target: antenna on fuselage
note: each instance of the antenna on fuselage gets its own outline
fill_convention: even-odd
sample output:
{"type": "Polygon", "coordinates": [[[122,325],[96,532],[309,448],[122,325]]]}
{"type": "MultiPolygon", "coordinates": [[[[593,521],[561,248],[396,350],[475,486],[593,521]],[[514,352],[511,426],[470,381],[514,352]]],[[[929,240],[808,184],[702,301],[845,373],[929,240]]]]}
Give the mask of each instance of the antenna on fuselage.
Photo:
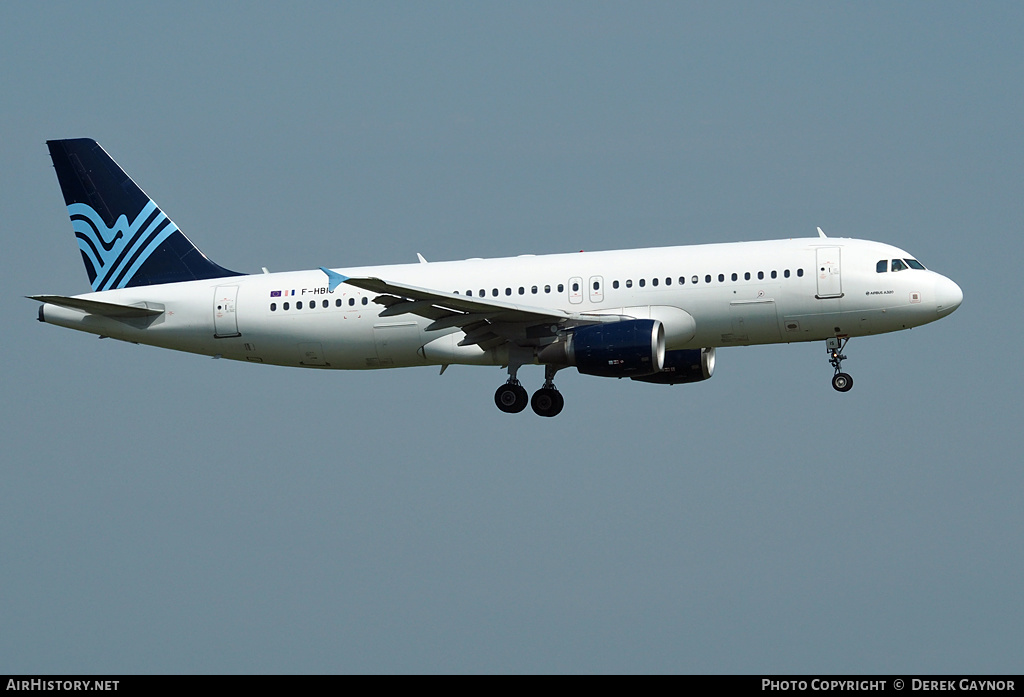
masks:
{"type": "Polygon", "coordinates": [[[816,228],[820,238],[827,239],[827,237],[820,226],[816,228]]]}

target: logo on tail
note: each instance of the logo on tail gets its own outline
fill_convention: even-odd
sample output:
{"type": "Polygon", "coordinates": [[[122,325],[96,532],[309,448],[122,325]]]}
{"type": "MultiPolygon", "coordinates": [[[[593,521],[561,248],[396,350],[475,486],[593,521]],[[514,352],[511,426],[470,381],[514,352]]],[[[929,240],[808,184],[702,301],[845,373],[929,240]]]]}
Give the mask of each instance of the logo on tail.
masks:
{"type": "Polygon", "coordinates": [[[47,141],[74,231],[93,290],[102,291],[119,288],[243,275],[219,266],[207,258],[177,227],[96,142],[90,139],[47,141]]]}
{"type": "Polygon", "coordinates": [[[67,207],[93,290],[100,291],[124,287],[157,248],[178,229],[175,224],[150,200],[131,223],[123,213],[118,217],[112,228],[107,226],[100,215],[89,204],[75,203],[67,207]]]}

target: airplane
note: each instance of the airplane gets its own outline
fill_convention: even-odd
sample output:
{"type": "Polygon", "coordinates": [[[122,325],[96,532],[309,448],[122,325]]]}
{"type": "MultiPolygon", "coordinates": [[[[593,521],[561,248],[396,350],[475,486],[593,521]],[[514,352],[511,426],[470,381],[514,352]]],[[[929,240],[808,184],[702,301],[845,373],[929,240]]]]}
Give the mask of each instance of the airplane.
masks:
{"type": "Polygon", "coordinates": [[[377,369],[424,366],[478,365],[505,367],[508,377],[494,395],[495,405],[505,413],[520,413],[529,404],[537,415],[553,418],[563,410],[564,398],[553,383],[557,371],[573,366],[582,374],[668,385],[700,382],[713,376],[719,347],[825,340],[835,391],[848,392],[853,378],[841,368],[849,338],[908,329],[941,319],[958,308],[964,296],[956,282],[924,267],[912,254],[885,243],[828,236],[818,227],[818,237],[432,262],[417,254],[418,263],[251,274],[230,271],[207,258],[93,139],[47,140],[48,147],[93,292],[71,296],[37,295],[39,321],[120,340],[245,362],[319,369],[377,369]],[[543,365],[544,382],[531,398],[517,376],[526,365],[543,365]]]}

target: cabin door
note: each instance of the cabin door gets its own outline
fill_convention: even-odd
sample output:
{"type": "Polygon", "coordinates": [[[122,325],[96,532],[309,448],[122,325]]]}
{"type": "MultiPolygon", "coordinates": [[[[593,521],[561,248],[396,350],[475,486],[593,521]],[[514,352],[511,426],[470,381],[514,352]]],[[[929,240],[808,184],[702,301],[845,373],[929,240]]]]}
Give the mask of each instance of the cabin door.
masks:
{"type": "Polygon", "coordinates": [[[816,297],[820,299],[825,298],[837,298],[843,295],[841,282],[840,247],[819,247],[817,251],[817,264],[816,268],[817,290],[816,297]]]}
{"type": "Polygon", "coordinates": [[[216,288],[214,303],[215,338],[235,337],[240,336],[237,325],[236,310],[236,305],[238,286],[220,286],[216,288]]]}

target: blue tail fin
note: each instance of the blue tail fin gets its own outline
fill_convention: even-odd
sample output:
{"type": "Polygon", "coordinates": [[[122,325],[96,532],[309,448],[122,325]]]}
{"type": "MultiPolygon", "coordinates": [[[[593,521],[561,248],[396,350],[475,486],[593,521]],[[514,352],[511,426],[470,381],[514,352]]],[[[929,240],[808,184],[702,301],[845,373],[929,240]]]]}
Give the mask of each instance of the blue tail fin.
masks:
{"type": "Polygon", "coordinates": [[[101,290],[243,275],[214,264],[196,247],[94,140],[88,139],[46,141],[93,290],[101,290]]]}

